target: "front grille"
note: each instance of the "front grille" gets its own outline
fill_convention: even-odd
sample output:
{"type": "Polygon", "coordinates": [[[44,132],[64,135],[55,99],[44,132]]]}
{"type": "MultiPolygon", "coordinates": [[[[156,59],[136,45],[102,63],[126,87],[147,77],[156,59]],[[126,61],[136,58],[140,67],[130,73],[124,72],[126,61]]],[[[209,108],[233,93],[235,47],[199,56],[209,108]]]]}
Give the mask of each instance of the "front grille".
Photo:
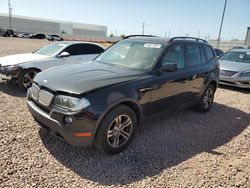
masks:
{"type": "Polygon", "coordinates": [[[34,84],[32,84],[32,86],[30,90],[31,97],[34,101],[35,102],[45,107],[49,107],[54,97],[55,96],[51,93],[45,90],[41,89],[40,88],[38,85],[34,84]]]}
{"type": "Polygon", "coordinates": [[[221,76],[230,77],[234,76],[237,72],[238,71],[232,71],[222,70],[221,68],[220,73],[221,76]]]}

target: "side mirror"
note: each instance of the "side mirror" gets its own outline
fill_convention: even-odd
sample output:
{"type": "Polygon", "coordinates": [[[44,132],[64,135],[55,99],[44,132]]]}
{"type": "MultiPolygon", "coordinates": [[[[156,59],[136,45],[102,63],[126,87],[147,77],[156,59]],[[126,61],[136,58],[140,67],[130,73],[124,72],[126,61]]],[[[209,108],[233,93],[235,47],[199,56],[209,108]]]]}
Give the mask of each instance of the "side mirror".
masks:
{"type": "Polygon", "coordinates": [[[69,57],[71,55],[67,52],[63,52],[59,55],[57,56],[60,58],[65,57],[69,57]]]}
{"type": "Polygon", "coordinates": [[[169,72],[173,72],[177,70],[177,64],[166,64],[162,66],[159,70],[160,71],[169,72]]]}

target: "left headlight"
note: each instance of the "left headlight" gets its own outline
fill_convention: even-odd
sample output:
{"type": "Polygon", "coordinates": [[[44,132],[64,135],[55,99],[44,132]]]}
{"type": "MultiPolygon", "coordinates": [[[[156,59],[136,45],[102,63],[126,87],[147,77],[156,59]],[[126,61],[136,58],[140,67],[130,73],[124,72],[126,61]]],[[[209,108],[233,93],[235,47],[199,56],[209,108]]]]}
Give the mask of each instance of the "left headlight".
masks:
{"type": "Polygon", "coordinates": [[[55,98],[54,105],[65,109],[73,112],[79,111],[90,106],[90,102],[85,98],[81,98],[81,99],[73,97],[61,95],[57,95],[55,98]]]}
{"type": "Polygon", "coordinates": [[[242,72],[241,72],[239,76],[242,77],[250,77],[250,69],[242,72]]]}

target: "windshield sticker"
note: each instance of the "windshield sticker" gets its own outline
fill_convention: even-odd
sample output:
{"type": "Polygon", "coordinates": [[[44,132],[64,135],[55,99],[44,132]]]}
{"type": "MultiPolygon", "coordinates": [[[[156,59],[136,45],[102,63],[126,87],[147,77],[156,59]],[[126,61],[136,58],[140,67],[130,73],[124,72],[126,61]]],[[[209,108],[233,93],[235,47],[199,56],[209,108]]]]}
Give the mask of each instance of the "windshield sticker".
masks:
{"type": "Polygon", "coordinates": [[[158,44],[153,44],[145,43],[144,46],[146,48],[161,48],[162,45],[158,44]]]}
{"type": "Polygon", "coordinates": [[[240,54],[239,57],[239,58],[243,59],[244,58],[244,54],[240,54]]]}
{"type": "Polygon", "coordinates": [[[250,52],[245,53],[248,55],[250,55],[250,52]]]}

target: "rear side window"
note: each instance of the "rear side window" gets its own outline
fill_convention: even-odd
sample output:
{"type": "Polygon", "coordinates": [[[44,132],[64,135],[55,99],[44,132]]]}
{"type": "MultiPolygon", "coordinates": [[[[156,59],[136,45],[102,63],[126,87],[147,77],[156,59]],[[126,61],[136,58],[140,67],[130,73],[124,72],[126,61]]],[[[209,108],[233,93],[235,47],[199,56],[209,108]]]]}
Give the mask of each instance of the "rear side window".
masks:
{"type": "Polygon", "coordinates": [[[185,58],[186,62],[189,67],[191,66],[195,66],[201,64],[202,62],[201,53],[200,49],[199,44],[193,43],[187,43],[186,46],[185,54],[185,58]]]}
{"type": "Polygon", "coordinates": [[[80,49],[80,45],[78,44],[74,44],[70,46],[65,49],[64,51],[67,52],[72,56],[77,55],[81,55],[80,49]]]}
{"type": "Polygon", "coordinates": [[[215,57],[214,53],[211,47],[207,45],[204,45],[204,48],[206,56],[206,60],[207,62],[211,60],[215,57]]]}
{"type": "Polygon", "coordinates": [[[80,48],[81,54],[98,54],[104,51],[102,48],[96,45],[92,44],[81,44],[80,48]]]}

